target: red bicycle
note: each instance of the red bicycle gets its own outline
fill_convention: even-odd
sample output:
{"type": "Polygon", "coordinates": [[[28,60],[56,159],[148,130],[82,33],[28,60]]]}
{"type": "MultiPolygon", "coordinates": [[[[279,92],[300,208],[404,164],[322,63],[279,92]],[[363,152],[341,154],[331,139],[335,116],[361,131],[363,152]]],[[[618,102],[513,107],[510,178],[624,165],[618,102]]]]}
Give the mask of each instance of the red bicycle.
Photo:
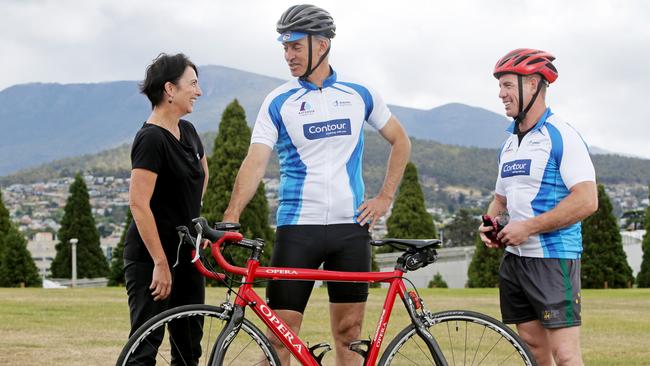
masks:
{"type": "Polygon", "coordinates": [[[302,365],[320,365],[324,354],[331,349],[329,345],[321,343],[309,347],[276,314],[256,292],[253,286],[256,279],[285,280],[307,280],[372,282],[386,282],[389,286],[373,339],[354,341],[349,348],[363,356],[366,365],[384,365],[537,365],[526,345],[512,329],[495,319],[474,311],[456,310],[433,313],[426,310],[417,291],[406,291],[404,273],[424,267],[436,261],[440,240],[412,240],[394,239],[374,240],[371,245],[389,245],[404,250],[392,272],[344,272],[295,268],[261,267],[259,261],[264,243],[260,240],[245,239],[240,233],[226,230],[239,228],[232,224],[218,224],[215,229],[210,228],[205,218],[197,218],[196,223],[197,238],[192,238],[187,227],[178,227],[181,242],[193,245],[193,263],[204,276],[223,281],[227,276],[208,269],[199,257],[201,237],[211,240],[211,253],[219,266],[229,273],[243,276],[238,289],[230,288],[225,302],[219,306],[203,305],[185,305],[165,311],[142,325],[129,339],[118,359],[118,365],[142,364],[129,358],[141,347],[153,347],[157,350],[156,363],[172,364],[169,360],[171,351],[178,346],[173,339],[166,340],[160,345],[152,344],[149,336],[169,326],[177,326],[181,322],[195,321],[203,325],[202,350],[195,360],[181,360],[180,364],[195,365],[280,365],[277,355],[263,331],[245,317],[247,306],[275,334],[302,365]],[[394,337],[379,357],[396,296],[399,296],[412,322],[394,337]],[[230,265],[223,256],[222,251],[228,244],[247,248],[251,253],[245,268],[230,265]],[[232,302],[229,297],[231,292],[236,294],[232,302]]]}

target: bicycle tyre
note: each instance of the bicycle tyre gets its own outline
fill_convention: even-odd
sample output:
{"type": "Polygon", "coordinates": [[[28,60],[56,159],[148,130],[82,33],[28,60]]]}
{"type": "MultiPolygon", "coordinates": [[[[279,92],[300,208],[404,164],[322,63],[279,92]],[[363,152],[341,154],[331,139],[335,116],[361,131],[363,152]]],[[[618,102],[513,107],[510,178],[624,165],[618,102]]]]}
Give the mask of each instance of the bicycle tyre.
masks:
{"type": "MultiPolygon", "coordinates": [[[[184,319],[193,319],[202,321],[203,336],[201,343],[201,355],[198,362],[181,360],[179,364],[198,365],[208,365],[212,352],[222,352],[212,349],[217,337],[230,317],[229,311],[221,307],[199,304],[193,304],[173,308],[159,314],[142,325],[129,339],[121,352],[117,362],[117,366],[154,364],[159,365],[171,365],[171,348],[175,346],[170,336],[164,337],[163,342],[158,348],[152,347],[148,339],[154,331],[168,327],[171,323],[184,319]],[[155,361],[149,360],[144,362],[132,359],[134,352],[138,351],[141,347],[148,347],[156,352],[155,361]]],[[[280,366],[280,362],[276,353],[269,341],[262,331],[249,320],[244,319],[241,328],[227,350],[223,365],[241,366],[263,364],[264,359],[271,366],[280,366]]],[[[173,364],[178,364],[178,360],[173,364]]]]}
{"type": "MultiPolygon", "coordinates": [[[[429,332],[434,336],[446,360],[449,365],[537,365],[532,353],[522,339],[510,328],[498,320],[483,314],[471,311],[456,310],[428,314],[427,319],[429,332]]],[[[435,365],[434,359],[425,343],[417,333],[414,325],[411,324],[405,328],[389,343],[380,360],[379,365],[435,365]]]]}

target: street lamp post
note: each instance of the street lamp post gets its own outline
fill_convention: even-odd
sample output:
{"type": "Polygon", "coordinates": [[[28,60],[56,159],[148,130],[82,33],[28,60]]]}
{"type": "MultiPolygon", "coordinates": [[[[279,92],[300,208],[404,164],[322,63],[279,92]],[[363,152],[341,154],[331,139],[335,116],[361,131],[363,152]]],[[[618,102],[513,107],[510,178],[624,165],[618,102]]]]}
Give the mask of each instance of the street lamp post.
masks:
{"type": "Polygon", "coordinates": [[[39,247],[41,255],[40,266],[39,271],[40,269],[41,279],[43,283],[45,279],[45,263],[46,259],[45,252],[45,246],[43,241],[39,241],[39,247]]]}
{"type": "Polygon", "coordinates": [[[77,242],[78,244],[78,239],[76,238],[71,238],[69,241],[72,246],[71,260],[72,264],[72,288],[76,287],[77,273],[77,263],[76,246],[77,242]]]}

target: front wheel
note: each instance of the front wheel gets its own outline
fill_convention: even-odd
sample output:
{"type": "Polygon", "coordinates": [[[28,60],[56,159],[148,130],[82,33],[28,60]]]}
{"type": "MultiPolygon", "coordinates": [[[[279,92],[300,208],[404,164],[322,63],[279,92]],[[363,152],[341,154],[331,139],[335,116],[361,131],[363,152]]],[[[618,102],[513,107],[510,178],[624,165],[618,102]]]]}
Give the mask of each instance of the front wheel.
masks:
{"type": "MultiPolygon", "coordinates": [[[[201,365],[222,366],[212,365],[213,352],[224,352],[223,350],[213,350],[214,342],[230,318],[230,311],[221,307],[195,304],[177,307],[166,311],[154,317],[141,326],[129,339],[122,351],[117,362],[117,366],[132,365],[201,365]],[[185,336],[181,339],[174,340],[172,336],[165,337],[165,329],[172,329],[176,328],[187,329],[191,327],[199,328],[200,338],[194,342],[188,340],[189,336],[185,336]]],[[[223,360],[223,365],[243,366],[252,365],[266,365],[279,366],[280,362],[275,351],[266,337],[253,323],[244,318],[241,328],[226,350],[223,360]]],[[[185,332],[190,335],[198,332],[185,332]]]]}
{"type": "MultiPolygon", "coordinates": [[[[533,355],[520,337],[510,328],[501,322],[484,314],[470,311],[456,310],[436,313],[427,315],[426,322],[431,325],[427,328],[437,342],[448,365],[537,365],[533,355]]],[[[388,345],[381,358],[379,365],[436,365],[434,358],[430,353],[426,344],[416,332],[415,326],[411,324],[401,331],[388,345]]]]}

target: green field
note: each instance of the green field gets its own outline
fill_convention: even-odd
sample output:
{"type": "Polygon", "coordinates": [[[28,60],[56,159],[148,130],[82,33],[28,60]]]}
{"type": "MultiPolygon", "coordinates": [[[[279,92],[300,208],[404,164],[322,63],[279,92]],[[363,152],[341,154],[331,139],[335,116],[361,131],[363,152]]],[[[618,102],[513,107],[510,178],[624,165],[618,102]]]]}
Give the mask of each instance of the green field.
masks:
{"type": "MultiPolygon", "coordinates": [[[[113,365],[128,334],[128,310],[124,288],[101,288],[92,289],[0,289],[0,365],[113,365]]],[[[630,289],[626,290],[583,290],[583,312],[582,345],[585,365],[650,365],[650,289],[630,289]]],[[[498,298],[496,289],[428,289],[420,291],[426,306],[432,311],[462,308],[486,313],[498,318],[498,298]]],[[[315,289],[308,307],[301,337],[312,344],[325,341],[332,343],[329,333],[327,294],[324,288],[315,289]]],[[[371,291],[363,335],[371,336],[386,290],[376,289],[371,291]]],[[[406,324],[406,315],[398,303],[388,328],[388,339],[406,324]]],[[[223,297],[223,289],[208,289],[208,303],[219,304],[223,297]]],[[[326,354],[324,364],[333,366],[334,354],[326,354]]]]}

